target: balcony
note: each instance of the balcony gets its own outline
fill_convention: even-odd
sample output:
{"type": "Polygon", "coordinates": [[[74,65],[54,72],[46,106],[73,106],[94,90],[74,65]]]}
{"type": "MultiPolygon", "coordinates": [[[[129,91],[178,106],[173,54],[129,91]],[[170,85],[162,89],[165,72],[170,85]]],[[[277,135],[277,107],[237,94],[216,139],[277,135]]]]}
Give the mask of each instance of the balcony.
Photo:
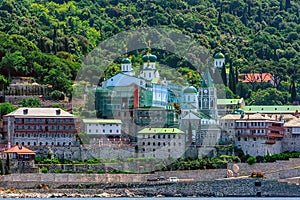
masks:
{"type": "Polygon", "coordinates": [[[276,142],[276,140],[274,139],[269,139],[264,143],[269,144],[275,144],[276,142]]]}
{"type": "Polygon", "coordinates": [[[283,134],[271,132],[271,133],[268,134],[269,137],[282,138],[285,136],[283,134]]]}

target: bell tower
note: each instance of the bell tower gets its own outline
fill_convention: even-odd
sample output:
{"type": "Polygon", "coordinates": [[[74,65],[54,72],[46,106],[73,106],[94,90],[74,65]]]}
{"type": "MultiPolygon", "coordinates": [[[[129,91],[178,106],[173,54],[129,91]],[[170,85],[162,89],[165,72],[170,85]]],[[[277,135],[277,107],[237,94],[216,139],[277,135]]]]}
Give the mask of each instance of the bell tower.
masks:
{"type": "Polygon", "coordinates": [[[214,86],[213,81],[210,74],[208,67],[207,66],[206,71],[202,78],[201,84],[199,90],[199,97],[198,95],[199,101],[199,110],[212,118],[217,120],[218,115],[217,110],[217,100],[216,89],[214,86]]]}

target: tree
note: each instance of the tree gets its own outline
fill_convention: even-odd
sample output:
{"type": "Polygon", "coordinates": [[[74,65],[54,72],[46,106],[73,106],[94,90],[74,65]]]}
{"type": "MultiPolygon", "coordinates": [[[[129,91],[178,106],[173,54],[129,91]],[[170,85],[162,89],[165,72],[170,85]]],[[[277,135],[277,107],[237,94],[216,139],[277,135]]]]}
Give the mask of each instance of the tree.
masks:
{"type": "Polygon", "coordinates": [[[250,99],[251,100],[250,104],[255,105],[284,105],[287,103],[288,97],[288,93],[286,92],[282,92],[280,91],[275,88],[269,88],[265,89],[260,89],[256,92],[252,92],[250,99]]]}
{"type": "Polygon", "coordinates": [[[227,86],[227,80],[226,67],[224,62],[223,64],[221,74],[222,79],[225,86],[227,86]]]}
{"type": "Polygon", "coordinates": [[[187,146],[190,146],[191,145],[193,141],[192,137],[193,137],[192,127],[191,122],[189,122],[188,131],[187,146]]]}
{"type": "Polygon", "coordinates": [[[18,108],[14,107],[11,103],[1,103],[0,106],[0,116],[2,120],[3,115],[9,114],[10,113],[17,109],[18,108]]]}
{"type": "Polygon", "coordinates": [[[9,153],[5,154],[7,155],[5,167],[5,173],[6,175],[11,174],[10,166],[10,162],[9,153]]]}
{"type": "Polygon", "coordinates": [[[40,99],[36,98],[26,98],[22,100],[17,103],[23,107],[27,107],[36,108],[41,107],[41,103],[40,99]]]}
{"type": "Polygon", "coordinates": [[[53,101],[54,100],[63,100],[64,98],[64,94],[61,92],[57,90],[55,90],[51,92],[50,95],[53,101]]]}
{"type": "Polygon", "coordinates": [[[231,91],[235,94],[236,94],[236,87],[235,78],[234,71],[232,66],[232,62],[230,61],[229,77],[229,87],[231,91]]]}
{"type": "Polygon", "coordinates": [[[19,72],[27,73],[27,69],[24,65],[26,61],[26,59],[25,59],[20,51],[17,51],[13,53],[8,53],[3,57],[1,62],[0,63],[1,68],[6,69],[7,73],[9,78],[11,78],[11,74],[16,72],[21,73],[19,72]]]}
{"type": "Polygon", "coordinates": [[[285,3],[285,10],[286,10],[291,7],[291,1],[290,0],[286,0],[285,3]]]}

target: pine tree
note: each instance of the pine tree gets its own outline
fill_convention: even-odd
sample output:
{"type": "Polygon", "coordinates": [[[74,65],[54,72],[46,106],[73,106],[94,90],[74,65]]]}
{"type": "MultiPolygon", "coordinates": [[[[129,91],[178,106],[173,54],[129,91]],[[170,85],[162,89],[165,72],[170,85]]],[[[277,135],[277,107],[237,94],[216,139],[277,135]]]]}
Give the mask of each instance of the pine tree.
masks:
{"type": "Polygon", "coordinates": [[[224,85],[227,86],[227,80],[226,71],[225,62],[222,67],[221,75],[223,82],[224,85]]]}

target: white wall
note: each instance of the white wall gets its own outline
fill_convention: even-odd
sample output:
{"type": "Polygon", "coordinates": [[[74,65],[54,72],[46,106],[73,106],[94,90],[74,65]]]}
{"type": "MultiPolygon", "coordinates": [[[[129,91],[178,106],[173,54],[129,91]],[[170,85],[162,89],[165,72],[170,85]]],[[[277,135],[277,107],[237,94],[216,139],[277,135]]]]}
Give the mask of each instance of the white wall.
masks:
{"type": "Polygon", "coordinates": [[[104,135],[111,134],[120,135],[121,133],[121,124],[117,124],[113,123],[109,124],[108,123],[104,124],[98,123],[86,123],[85,126],[85,132],[90,135],[104,135]]]}

